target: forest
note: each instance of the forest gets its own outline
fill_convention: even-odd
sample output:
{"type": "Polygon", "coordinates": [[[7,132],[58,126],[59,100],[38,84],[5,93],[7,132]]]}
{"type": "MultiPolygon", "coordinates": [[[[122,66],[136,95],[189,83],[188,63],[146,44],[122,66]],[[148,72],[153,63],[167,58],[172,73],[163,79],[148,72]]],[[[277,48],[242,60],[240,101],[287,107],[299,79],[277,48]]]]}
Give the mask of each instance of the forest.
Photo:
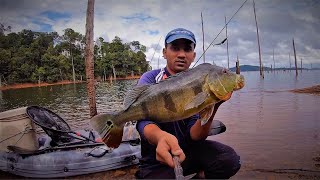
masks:
{"type": "MultiPolygon", "coordinates": [[[[44,82],[50,83],[68,80],[73,81],[85,80],[85,36],[77,32],[70,28],[64,29],[62,36],[55,32],[36,32],[24,29],[20,32],[10,32],[11,27],[6,27],[0,23],[0,77],[3,84],[27,83],[44,82]]],[[[117,35],[111,42],[105,42],[103,38],[99,37],[95,42],[94,51],[94,60],[95,78],[100,79],[106,79],[110,77],[124,77],[136,75],[140,75],[151,68],[146,60],[146,47],[138,41],[124,43],[117,35]]]]}

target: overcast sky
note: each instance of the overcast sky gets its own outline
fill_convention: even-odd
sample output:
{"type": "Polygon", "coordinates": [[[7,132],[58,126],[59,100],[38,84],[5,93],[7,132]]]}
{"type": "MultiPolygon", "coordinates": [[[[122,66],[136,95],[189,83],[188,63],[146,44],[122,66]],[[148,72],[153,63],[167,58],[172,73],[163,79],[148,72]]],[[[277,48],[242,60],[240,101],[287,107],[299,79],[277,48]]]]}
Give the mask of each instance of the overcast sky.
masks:
{"type": "MultiPolygon", "coordinates": [[[[196,49],[197,55],[196,62],[202,53],[202,44],[201,11],[204,19],[205,43],[206,48],[212,43],[220,43],[226,36],[225,29],[220,33],[225,24],[225,15],[228,22],[245,0],[185,0],[134,0],[95,0],[94,38],[102,37],[107,41],[111,41],[115,36],[119,36],[124,42],[138,41],[147,47],[147,60],[151,62],[152,68],[158,68],[158,58],[161,67],[165,65],[165,61],[162,57],[162,49],[164,45],[164,38],[170,30],[179,27],[183,27],[192,31],[196,34],[197,44],[196,49]]],[[[270,67],[273,62],[273,48],[276,67],[289,67],[289,54],[291,54],[291,63],[294,67],[292,39],[294,38],[297,52],[298,64],[302,61],[305,67],[320,67],[320,0],[255,0],[256,10],[259,30],[263,65],[270,67]]],[[[18,32],[24,29],[46,32],[55,31],[62,35],[64,29],[71,28],[84,35],[87,1],[83,0],[0,0],[0,22],[11,26],[13,32],[18,32]]],[[[259,65],[259,59],[256,29],[253,10],[252,0],[248,0],[227,26],[229,50],[230,67],[234,67],[237,54],[241,64],[259,65]]],[[[227,42],[222,45],[211,47],[206,51],[206,62],[214,62],[218,65],[227,67],[227,42]]],[[[202,58],[197,64],[202,63],[202,58]]]]}

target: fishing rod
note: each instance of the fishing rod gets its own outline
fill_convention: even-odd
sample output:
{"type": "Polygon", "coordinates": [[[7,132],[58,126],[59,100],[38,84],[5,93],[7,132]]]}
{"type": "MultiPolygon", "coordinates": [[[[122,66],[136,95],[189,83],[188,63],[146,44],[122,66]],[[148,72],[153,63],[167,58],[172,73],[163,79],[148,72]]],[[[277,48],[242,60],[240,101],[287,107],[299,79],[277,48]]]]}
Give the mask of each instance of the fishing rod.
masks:
{"type": "Polygon", "coordinates": [[[213,43],[221,33],[226,27],[234,17],[244,5],[248,0],[245,0],[242,4],[238,9],[232,16],[229,20],[224,26],[221,30],[216,36],[213,40],[201,55],[195,63],[192,68],[195,67],[195,66],[205,53],[209,48],[211,46],[220,45],[224,43],[227,39],[226,37],[222,42],[217,44],[213,44],[213,43]]]}

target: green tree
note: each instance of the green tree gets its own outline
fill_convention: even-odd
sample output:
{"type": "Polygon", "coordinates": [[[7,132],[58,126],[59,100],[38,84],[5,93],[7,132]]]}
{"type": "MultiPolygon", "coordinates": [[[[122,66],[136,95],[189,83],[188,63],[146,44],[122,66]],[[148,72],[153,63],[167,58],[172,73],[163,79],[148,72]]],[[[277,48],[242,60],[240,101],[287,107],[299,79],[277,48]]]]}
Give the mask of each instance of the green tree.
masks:
{"type": "Polygon", "coordinates": [[[9,73],[10,73],[9,68],[10,61],[11,57],[11,53],[10,50],[5,49],[1,48],[0,49],[0,78],[7,77],[8,77],[9,73]]]}
{"type": "Polygon", "coordinates": [[[75,72],[76,68],[75,67],[76,65],[78,70],[79,69],[80,71],[84,69],[84,62],[79,60],[83,60],[83,44],[84,36],[70,28],[68,28],[64,30],[64,34],[62,37],[63,42],[64,40],[64,44],[63,46],[69,53],[69,54],[71,61],[72,67],[73,81],[75,82],[76,77],[75,72]],[[75,59],[78,60],[79,63],[78,62],[75,66],[75,59]]]}
{"type": "Polygon", "coordinates": [[[4,32],[8,31],[9,33],[11,30],[11,26],[6,26],[2,23],[0,23],[0,35],[4,35],[4,32]]]}
{"type": "MultiPolygon", "coordinates": [[[[15,33],[0,33],[0,76],[5,78],[6,82],[10,83],[33,82],[37,82],[39,79],[43,82],[54,82],[69,79],[74,79],[78,76],[85,76],[84,49],[84,38],[80,33],[76,32],[70,28],[66,28],[62,37],[55,32],[45,33],[47,32],[34,32],[30,30],[25,30],[15,33]]],[[[150,68],[145,55],[146,47],[138,41],[134,41],[126,43],[123,42],[120,37],[116,36],[111,42],[107,42],[101,37],[97,40],[94,48],[95,70],[95,75],[105,78],[112,75],[115,69],[117,77],[125,77],[132,74],[140,74],[146,71],[150,68]]],[[[4,32],[6,27],[0,25],[0,31],[4,32]]]]}

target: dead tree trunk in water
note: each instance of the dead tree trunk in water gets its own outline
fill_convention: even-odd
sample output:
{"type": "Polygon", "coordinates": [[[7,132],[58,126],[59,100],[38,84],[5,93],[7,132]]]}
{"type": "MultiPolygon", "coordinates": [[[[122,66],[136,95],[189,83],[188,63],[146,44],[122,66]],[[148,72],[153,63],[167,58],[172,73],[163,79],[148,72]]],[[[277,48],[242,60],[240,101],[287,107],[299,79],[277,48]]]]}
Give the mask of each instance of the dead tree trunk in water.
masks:
{"type": "Polygon", "coordinates": [[[296,76],[298,76],[298,70],[297,63],[296,52],[295,48],[294,37],[293,39],[293,46],[295,61],[295,66],[296,72],[296,76]]]}
{"type": "Polygon", "coordinates": [[[273,49],[273,61],[274,65],[273,66],[275,72],[276,68],[275,70],[275,65],[274,52],[274,47],[273,49]]]}
{"type": "Polygon", "coordinates": [[[114,65],[112,63],[113,76],[114,80],[116,80],[116,71],[114,65]]]}
{"type": "Polygon", "coordinates": [[[74,61],[71,47],[71,42],[70,44],[70,53],[72,64],[72,70],[73,78],[73,82],[74,84],[76,80],[75,75],[74,61]]]}
{"type": "Polygon", "coordinates": [[[205,50],[204,43],[205,45],[204,32],[203,20],[202,11],[201,13],[201,17],[202,29],[203,43],[203,61],[205,64],[205,50]]]}
{"type": "MultiPolygon", "coordinates": [[[[262,63],[262,70],[264,73],[264,67],[262,63]]],[[[261,77],[264,79],[264,74],[263,72],[261,77]]]]}
{"type": "Polygon", "coordinates": [[[227,41],[226,39],[227,43],[227,51],[228,65],[228,70],[229,68],[229,54],[228,43],[228,39],[227,26],[226,15],[225,17],[225,21],[226,31],[226,35],[227,41]]]}
{"type": "Polygon", "coordinates": [[[240,74],[240,68],[238,56],[237,54],[236,68],[236,74],[240,74]]]}
{"type": "Polygon", "coordinates": [[[92,117],[96,115],[97,115],[96,102],[95,82],[94,75],[94,58],[93,53],[94,53],[93,49],[94,43],[93,45],[93,40],[94,12],[94,0],[88,0],[87,12],[86,23],[86,41],[85,54],[86,72],[87,90],[89,99],[89,103],[90,115],[92,117]]]}
{"type": "Polygon", "coordinates": [[[290,67],[289,71],[291,71],[291,56],[289,52],[289,69],[290,67]]]}
{"type": "Polygon", "coordinates": [[[259,55],[260,71],[260,76],[263,76],[262,62],[261,57],[261,51],[260,44],[259,33],[257,21],[256,15],[255,4],[254,0],[253,1],[253,5],[255,20],[256,25],[257,37],[258,45],[259,55]]]}

